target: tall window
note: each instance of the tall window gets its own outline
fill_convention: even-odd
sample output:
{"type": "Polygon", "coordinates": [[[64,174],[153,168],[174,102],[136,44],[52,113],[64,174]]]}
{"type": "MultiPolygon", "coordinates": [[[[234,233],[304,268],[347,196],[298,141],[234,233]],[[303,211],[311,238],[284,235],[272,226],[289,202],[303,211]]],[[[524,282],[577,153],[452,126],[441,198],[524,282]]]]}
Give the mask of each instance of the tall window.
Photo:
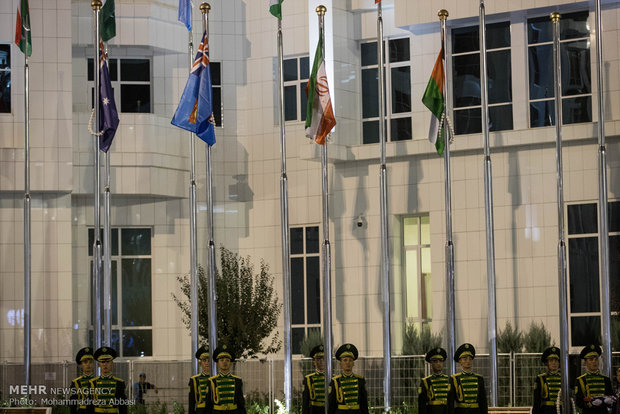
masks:
{"type": "MultiPolygon", "coordinates": [[[[111,277],[112,347],[119,351],[119,355],[125,357],[152,356],[152,300],[151,277],[151,228],[113,228],[111,232],[111,277]]],[[[94,236],[94,229],[89,229],[89,254],[92,270],[92,247],[94,236]]]]}
{"type": "MultiPolygon", "coordinates": [[[[120,111],[126,113],[152,113],[151,86],[151,64],[150,59],[109,59],[109,69],[112,86],[115,92],[115,100],[120,111]]],[[[93,64],[93,60],[91,57],[88,61],[88,82],[94,82],[93,64]]],[[[94,92],[94,84],[91,83],[91,103],[93,102],[94,92]]]]}
{"type": "Polygon", "coordinates": [[[402,230],[403,234],[404,269],[405,301],[405,315],[408,322],[414,322],[424,323],[432,320],[432,306],[431,299],[432,295],[431,274],[430,233],[429,215],[404,217],[402,230]]]}
{"type": "MultiPolygon", "coordinates": [[[[478,25],[473,27],[456,28],[452,30],[452,52],[454,129],[456,134],[466,134],[482,132],[481,117],[480,64],[479,31],[478,25]]],[[[486,25],[488,111],[489,115],[489,131],[495,131],[508,130],[513,129],[511,56],[510,22],[505,22],[490,24],[486,25]]]]}
{"type": "MultiPolygon", "coordinates": [[[[571,14],[563,14],[560,21],[560,35],[562,103],[562,120],[564,124],[592,122],[591,106],[590,29],[588,19],[589,13],[585,11],[571,14]]],[[[530,121],[530,127],[537,127],[555,125],[554,78],[555,72],[553,62],[553,24],[548,16],[544,16],[527,20],[528,49],[530,121]]]]}
{"type": "MultiPolygon", "coordinates": [[[[598,206],[595,202],[588,204],[576,204],[567,206],[568,229],[568,261],[570,298],[569,302],[570,316],[570,331],[571,347],[577,347],[584,346],[591,343],[597,338],[601,341],[601,312],[600,299],[601,293],[599,279],[598,215],[598,206]]],[[[609,222],[610,296],[612,311],[618,312],[620,304],[620,254],[620,202],[610,202],[608,209],[609,222]]]]}
{"type": "Polygon", "coordinates": [[[216,62],[210,61],[209,65],[211,74],[212,87],[213,97],[213,112],[215,123],[215,125],[219,127],[223,126],[222,111],[223,106],[222,101],[221,62],[216,62]]]}
{"type": "Polygon", "coordinates": [[[0,44],[0,113],[11,113],[11,69],[10,52],[11,46],[7,44],[0,44]]]}
{"type": "Polygon", "coordinates": [[[306,87],[309,77],[309,56],[301,56],[293,58],[284,59],[283,64],[284,100],[285,121],[306,121],[307,105],[306,87]]]}
{"type": "MultiPolygon", "coordinates": [[[[386,48],[388,55],[385,66],[385,81],[386,99],[385,103],[386,127],[386,139],[390,141],[412,140],[411,86],[410,37],[403,38],[386,40],[386,48]]],[[[379,108],[377,42],[361,43],[362,87],[363,144],[379,143],[379,108]]]]}
{"type": "Polygon", "coordinates": [[[306,227],[294,227],[290,229],[291,267],[291,299],[292,307],[291,311],[292,327],[291,331],[292,341],[292,353],[300,354],[300,343],[311,330],[320,330],[321,324],[321,297],[319,241],[319,226],[308,226],[306,227]]]}

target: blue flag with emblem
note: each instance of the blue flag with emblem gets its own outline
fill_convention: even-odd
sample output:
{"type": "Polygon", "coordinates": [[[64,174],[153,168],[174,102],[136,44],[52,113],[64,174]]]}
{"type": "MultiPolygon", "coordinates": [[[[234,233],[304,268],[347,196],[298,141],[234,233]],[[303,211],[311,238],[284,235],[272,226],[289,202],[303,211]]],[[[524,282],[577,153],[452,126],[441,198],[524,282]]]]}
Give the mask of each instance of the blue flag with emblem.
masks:
{"type": "Polygon", "coordinates": [[[174,126],[190,131],[194,133],[209,145],[215,145],[215,136],[213,111],[212,88],[209,61],[208,38],[205,30],[187,82],[176,111],[171,122],[174,126]]]}
{"type": "Polygon", "coordinates": [[[107,153],[111,145],[119,124],[119,119],[109,73],[107,55],[104,48],[103,42],[100,41],[100,58],[99,63],[100,77],[99,130],[103,133],[99,138],[100,142],[99,144],[101,150],[107,153]]]}

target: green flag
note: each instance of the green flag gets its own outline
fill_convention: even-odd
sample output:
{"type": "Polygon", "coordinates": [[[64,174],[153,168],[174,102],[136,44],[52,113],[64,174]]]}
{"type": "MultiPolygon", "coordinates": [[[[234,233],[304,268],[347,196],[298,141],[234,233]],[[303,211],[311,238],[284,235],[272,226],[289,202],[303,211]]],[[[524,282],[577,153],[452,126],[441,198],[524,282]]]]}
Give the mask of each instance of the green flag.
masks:
{"type": "Polygon", "coordinates": [[[26,56],[31,56],[32,52],[31,30],[30,23],[28,0],[21,0],[21,16],[19,8],[17,11],[16,24],[15,43],[26,56]]]}
{"type": "Polygon", "coordinates": [[[270,0],[269,6],[269,10],[271,14],[281,20],[282,18],[281,5],[283,1],[284,0],[270,0]]]}
{"type": "Polygon", "coordinates": [[[100,11],[100,32],[102,40],[106,42],[116,36],[115,11],[115,7],[114,0],[107,0],[103,6],[100,11]]]}

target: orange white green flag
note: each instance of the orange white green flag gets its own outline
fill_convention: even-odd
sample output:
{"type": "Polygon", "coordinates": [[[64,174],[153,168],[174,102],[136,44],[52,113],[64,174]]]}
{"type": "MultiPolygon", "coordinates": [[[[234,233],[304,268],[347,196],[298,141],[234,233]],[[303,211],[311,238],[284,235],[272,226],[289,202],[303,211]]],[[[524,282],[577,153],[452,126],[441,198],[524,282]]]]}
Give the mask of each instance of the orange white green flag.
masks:
{"type": "Polygon", "coordinates": [[[29,57],[32,53],[32,46],[30,22],[30,18],[28,0],[21,0],[21,14],[19,9],[17,10],[16,19],[16,24],[15,43],[24,54],[29,57]]]}
{"type": "Polygon", "coordinates": [[[444,50],[442,48],[436,61],[422,100],[423,104],[430,110],[432,114],[429,132],[429,141],[435,145],[438,154],[442,156],[445,146],[445,127],[442,125],[445,108],[445,88],[444,65],[444,50]]]}
{"type": "Polygon", "coordinates": [[[319,34],[319,42],[316,51],[311,77],[307,85],[306,92],[308,97],[307,114],[305,126],[305,132],[307,137],[314,140],[317,144],[324,145],[327,136],[336,124],[330,97],[328,83],[323,55],[323,36],[322,31],[319,34]]]}

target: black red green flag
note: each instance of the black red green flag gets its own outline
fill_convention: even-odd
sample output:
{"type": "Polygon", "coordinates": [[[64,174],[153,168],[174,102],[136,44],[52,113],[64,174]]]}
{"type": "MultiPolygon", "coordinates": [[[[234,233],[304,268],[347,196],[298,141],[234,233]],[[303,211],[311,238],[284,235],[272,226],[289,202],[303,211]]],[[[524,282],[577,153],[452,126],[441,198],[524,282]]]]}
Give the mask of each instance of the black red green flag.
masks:
{"type": "Polygon", "coordinates": [[[29,57],[32,53],[32,48],[31,33],[29,11],[28,0],[21,0],[21,14],[19,9],[17,9],[16,24],[15,43],[24,54],[29,57]]]}

